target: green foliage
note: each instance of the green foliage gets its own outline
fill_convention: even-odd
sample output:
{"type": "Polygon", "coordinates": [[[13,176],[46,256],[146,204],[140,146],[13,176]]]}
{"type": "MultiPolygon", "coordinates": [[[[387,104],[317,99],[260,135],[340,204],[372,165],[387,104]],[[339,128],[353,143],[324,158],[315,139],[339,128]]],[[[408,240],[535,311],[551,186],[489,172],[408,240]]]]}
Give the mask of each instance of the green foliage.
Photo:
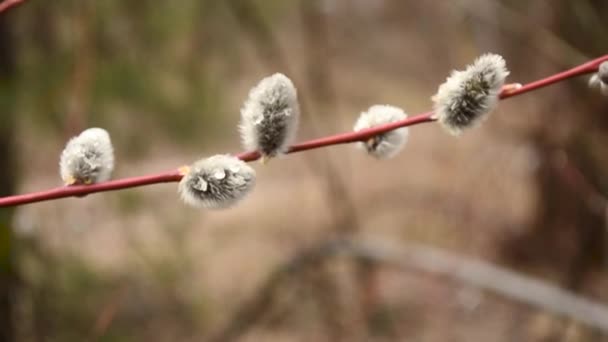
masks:
{"type": "MultiPolygon", "coordinates": [[[[118,145],[130,146],[135,139],[149,141],[151,135],[181,143],[200,143],[217,137],[218,128],[223,128],[225,113],[222,101],[223,86],[222,76],[211,62],[201,37],[202,29],[208,24],[201,22],[219,8],[200,1],[185,1],[178,6],[169,3],[142,1],[135,3],[112,1],[96,2],[58,2],[51,6],[34,6],[24,9],[19,23],[21,39],[19,76],[21,108],[28,126],[43,132],[49,130],[63,134],[89,126],[100,125],[112,131],[128,130],[129,139],[117,140],[118,145]],[[74,109],[73,102],[78,102],[79,107],[74,109]]],[[[220,27],[214,27],[220,31],[232,34],[220,27]]]]}

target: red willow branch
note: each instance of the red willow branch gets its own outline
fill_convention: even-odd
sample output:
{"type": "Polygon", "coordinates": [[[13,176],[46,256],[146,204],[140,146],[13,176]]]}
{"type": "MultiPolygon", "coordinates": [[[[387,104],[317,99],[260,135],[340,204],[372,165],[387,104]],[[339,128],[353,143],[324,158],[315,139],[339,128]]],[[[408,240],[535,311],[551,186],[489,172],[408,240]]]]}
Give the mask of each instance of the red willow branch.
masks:
{"type": "Polygon", "coordinates": [[[0,3],[0,13],[4,12],[11,8],[21,4],[26,0],[6,0],[0,3]]]}
{"type": "Polygon", "coordinates": [[[556,74],[530,83],[524,85],[520,88],[501,93],[500,99],[505,99],[542,88],[568,79],[590,73],[597,72],[599,65],[608,60],[608,55],[605,55],[573,68],[556,74]]]}
{"type": "MultiPolygon", "coordinates": [[[[179,182],[183,176],[181,169],[177,169],[162,173],[114,180],[96,184],[86,185],[65,186],[43,191],[0,198],[0,207],[14,206],[75,196],[80,197],[93,193],[118,190],[160,183],[179,182]]],[[[288,153],[295,153],[334,145],[345,144],[367,140],[377,135],[399,128],[411,126],[434,121],[433,112],[426,112],[403,120],[355,132],[347,132],[307,141],[291,146],[288,153]]],[[[506,99],[539,89],[574,77],[596,72],[600,64],[608,60],[608,54],[581,65],[565,71],[524,85],[518,88],[506,87],[500,95],[500,99],[506,99]]],[[[261,155],[256,151],[242,153],[235,155],[240,159],[248,162],[258,160],[261,155]]]]}

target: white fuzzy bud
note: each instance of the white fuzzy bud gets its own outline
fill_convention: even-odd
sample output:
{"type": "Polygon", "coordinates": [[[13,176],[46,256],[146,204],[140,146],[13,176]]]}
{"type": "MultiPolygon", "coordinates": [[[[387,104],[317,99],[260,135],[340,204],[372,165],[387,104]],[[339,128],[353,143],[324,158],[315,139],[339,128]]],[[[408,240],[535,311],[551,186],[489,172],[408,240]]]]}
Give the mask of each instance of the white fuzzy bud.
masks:
{"type": "Polygon", "coordinates": [[[299,117],[299,107],[296,89],[290,79],[283,74],[277,73],[264,79],[250,91],[248,97],[241,110],[241,119],[240,130],[244,147],[249,150],[258,150],[264,158],[269,158],[285,152],[293,141],[296,134],[299,117]]]}
{"type": "Polygon", "coordinates": [[[603,62],[599,67],[598,72],[591,76],[589,82],[589,86],[595,88],[599,88],[603,95],[608,96],[608,62],[603,62]]]}
{"type": "Polygon", "coordinates": [[[509,73],[504,59],[500,55],[492,54],[485,54],[478,58],[463,71],[453,71],[447,81],[439,87],[437,94],[433,96],[435,116],[447,131],[454,135],[459,135],[464,129],[472,127],[484,120],[487,116],[497,105],[501,90],[509,73]]]}
{"type": "Polygon", "coordinates": [[[60,174],[62,179],[66,185],[81,184],[91,184],[109,180],[114,167],[114,158],[113,149],[109,135],[107,131],[101,128],[91,128],[84,131],[79,135],[69,140],[60,157],[60,174]]]}
{"type": "MultiPolygon", "coordinates": [[[[404,127],[374,136],[366,141],[357,143],[358,147],[366,150],[371,155],[380,159],[386,159],[395,156],[403,147],[407,141],[409,131],[408,128],[404,127]]],[[[369,128],[402,120],[408,118],[402,109],[393,106],[385,105],[374,105],[368,109],[368,111],[361,114],[354,127],[354,131],[358,131],[369,128]]]]}
{"type": "Polygon", "coordinates": [[[255,184],[255,170],[244,162],[234,156],[226,155],[217,155],[197,161],[189,167],[187,172],[179,183],[178,190],[183,201],[191,206],[211,209],[218,209],[230,207],[246,196],[253,188],[255,184]]]}

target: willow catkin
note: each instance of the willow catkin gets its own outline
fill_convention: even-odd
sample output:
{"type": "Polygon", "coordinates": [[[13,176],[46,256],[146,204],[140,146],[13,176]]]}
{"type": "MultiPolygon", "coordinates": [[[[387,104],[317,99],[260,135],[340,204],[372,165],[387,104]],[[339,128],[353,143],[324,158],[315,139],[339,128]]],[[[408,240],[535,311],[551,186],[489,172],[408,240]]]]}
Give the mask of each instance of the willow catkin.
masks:
{"type": "Polygon", "coordinates": [[[200,207],[210,209],[216,209],[227,208],[235,204],[247,195],[254,188],[256,177],[255,170],[244,162],[234,156],[226,155],[216,155],[214,156],[200,160],[188,167],[188,170],[178,185],[178,191],[181,197],[184,202],[195,207],[200,207]]]}
{"type": "Polygon", "coordinates": [[[483,121],[487,116],[497,105],[501,90],[509,73],[505,61],[501,56],[494,54],[485,54],[478,58],[463,71],[453,71],[449,78],[439,88],[437,94],[433,96],[435,117],[448,132],[454,135],[460,135],[464,129],[473,127],[483,121]]]}
{"type": "Polygon", "coordinates": [[[101,128],[89,128],[77,136],[69,140],[60,157],[60,176],[66,185],[81,184],[91,184],[109,180],[114,167],[114,158],[113,149],[109,135],[107,131],[101,128]]]}

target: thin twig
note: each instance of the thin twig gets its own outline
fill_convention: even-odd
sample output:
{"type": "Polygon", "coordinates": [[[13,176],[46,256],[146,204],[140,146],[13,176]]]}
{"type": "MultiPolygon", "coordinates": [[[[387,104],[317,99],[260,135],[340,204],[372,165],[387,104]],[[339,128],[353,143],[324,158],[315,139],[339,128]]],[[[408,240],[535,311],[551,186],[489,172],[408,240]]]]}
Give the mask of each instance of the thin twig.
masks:
{"type": "Polygon", "coordinates": [[[24,204],[50,200],[75,196],[84,196],[88,194],[142,186],[161,183],[172,182],[178,182],[183,176],[179,170],[175,170],[153,175],[148,175],[144,176],[127,178],[100,183],[93,185],[80,185],[60,187],[44,191],[26,194],[11,196],[0,198],[0,207],[14,206],[24,204]]]}
{"type": "Polygon", "coordinates": [[[98,315],[92,330],[92,334],[91,341],[96,341],[105,335],[111,324],[114,320],[119,310],[121,305],[126,297],[128,293],[128,285],[124,285],[114,292],[110,300],[103,306],[98,315]]]}
{"type": "Polygon", "coordinates": [[[505,92],[500,95],[500,99],[505,99],[538,89],[578,76],[595,72],[598,70],[599,65],[608,60],[608,54],[573,68],[539,80],[523,85],[521,88],[505,92]]]}
{"type": "MultiPolygon", "coordinates": [[[[127,178],[90,185],[84,185],[61,187],[43,191],[0,198],[0,207],[14,206],[75,196],[84,196],[91,193],[110,191],[168,182],[178,182],[184,175],[178,170],[173,170],[165,173],[127,178]]],[[[427,112],[403,120],[355,132],[348,132],[311,140],[294,145],[289,149],[288,153],[293,153],[335,145],[344,144],[367,140],[377,135],[396,129],[434,121],[433,112],[427,112]]],[[[601,63],[608,60],[608,54],[576,67],[524,85],[516,89],[506,89],[500,95],[500,99],[506,99],[539,89],[574,77],[596,72],[601,63]]],[[[244,161],[254,161],[260,158],[260,154],[256,151],[239,153],[235,156],[244,161]]]]}
{"type": "Polygon", "coordinates": [[[19,5],[25,1],[26,0],[6,0],[0,3],[0,13],[4,12],[11,8],[16,6],[19,5]]]}

